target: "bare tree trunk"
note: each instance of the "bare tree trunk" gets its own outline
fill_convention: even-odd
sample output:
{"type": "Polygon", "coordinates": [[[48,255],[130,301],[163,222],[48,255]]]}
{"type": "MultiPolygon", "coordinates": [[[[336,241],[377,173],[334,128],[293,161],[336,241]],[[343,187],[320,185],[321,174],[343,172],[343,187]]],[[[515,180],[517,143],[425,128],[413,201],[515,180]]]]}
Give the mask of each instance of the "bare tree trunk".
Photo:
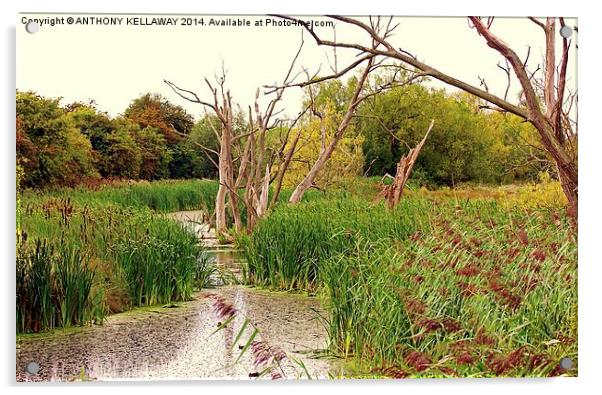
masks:
{"type": "Polygon", "coordinates": [[[222,183],[220,178],[220,183],[218,191],[216,197],[215,205],[216,221],[216,230],[218,233],[222,233],[226,231],[227,227],[226,216],[226,195],[227,189],[222,183]]]}
{"type": "Polygon", "coordinates": [[[290,148],[287,153],[284,161],[278,171],[276,178],[276,184],[272,198],[270,202],[270,206],[274,205],[278,200],[282,187],[284,176],[289,167],[296,149],[299,140],[301,135],[301,129],[299,129],[292,143],[290,148]]]}
{"type": "Polygon", "coordinates": [[[564,193],[568,202],[567,213],[576,219],[578,218],[578,175],[576,170],[574,170],[572,165],[556,161],[557,173],[564,193]]]}
{"type": "Polygon", "coordinates": [[[270,180],[270,170],[269,165],[266,165],[265,175],[261,187],[261,192],[258,204],[257,213],[257,217],[262,217],[267,211],[270,180]]]}
{"type": "Polygon", "coordinates": [[[230,206],[233,218],[234,226],[236,230],[236,231],[240,231],[242,228],[242,223],[240,215],[240,211],[238,205],[238,196],[234,196],[236,192],[234,191],[229,191],[230,193],[230,206]]]}
{"type": "Polygon", "coordinates": [[[321,150],[318,158],[303,180],[298,184],[289,200],[290,203],[296,203],[300,202],[304,194],[315,182],[316,177],[330,158],[349,125],[357,107],[361,103],[360,94],[371,70],[374,62],[374,58],[370,58],[366,68],[362,73],[358,81],[353,95],[350,101],[346,112],[338,127],[336,132],[329,145],[321,150]]]}
{"type": "Polygon", "coordinates": [[[290,203],[296,203],[300,202],[305,192],[313,185],[318,174],[326,163],[332,154],[342,135],[341,133],[339,137],[335,136],[329,145],[325,150],[321,152],[319,157],[305,177],[297,186],[291,196],[289,200],[290,203]]]}
{"type": "Polygon", "coordinates": [[[223,147],[222,153],[220,156],[220,164],[224,161],[224,167],[227,191],[229,198],[231,212],[235,228],[239,232],[242,228],[242,224],[240,216],[240,212],[238,203],[239,199],[238,193],[236,189],[236,183],[234,180],[234,173],[232,153],[233,130],[231,108],[231,102],[229,93],[227,93],[227,99],[223,101],[228,104],[224,106],[224,111],[226,115],[227,122],[222,131],[222,136],[221,147],[223,147]]]}
{"type": "Polygon", "coordinates": [[[397,165],[396,173],[392,185],[385,189],[384,194],[388,202],[389,207],[392,208],[396,206],[399,202],[408,179],[410,178],[411,172],[423,146],[434,125],[434,120],[432,120],[426,134],[416,147],[410,150],[407,155],[401,157],[397,165]]]}
{"type": "Polygon", "coordinates": [[[220,146],[219,165],[218,169],[219,179],[219,187],[215,202],[216,212],[216,231],[219,233],[223,233],[227,230],[226,201],[226,197],[228,193],[229,181],[229,163],[227,159],[229,152],[229,145],[224,142],[228,139],[227,134],[223,129],[221,136],[220,146]]]}
{"type": "MultiPolygon", "coordinates": [[[[482,89],[453,77],[422,62],[415,56],[401,48],[396,47],[388,41],[388,37],[395,28],[388,30],[383,34],[377,30],[380,22],[367,24],[358,19],[330,14],[331,19],[357,27],[365,31],[373,41],[378,43],[379,47],[369,47],[362,44],[327,40],[320,38],[310,25],[296,18],[285,16],[279,17],[296,21],[304,26],[318,44],[335,48],[347,48],[361,51],[360,53],[396,59],[415,68],[424,76],[429,76],[474,95],[494,105],[493,109],[514,114],[531,123],[539,133],[542,145],[554,160],[563,191],[567,198],[569,212],[576,217],[578,202],[578,177],[577,160],[571,140],[576,140],[577,134],[573,132],[570,124],[562,125],[563,116],[568,118],[569,110],[564,110],[567,66],[570,42],[566,37],[562,39],[562,54],[559,70],[556,69],[556,29],[555,18],[547,18],[545,23],[530,17],[528,18],[543,29],[545,36],[546,52],[544,60],[544,70],[543,83],[537,84],[533,82],[536,70],[532,73],[527,70],[527,59],[523,60],[502,40],[490,31],[494,18],[488,18],[486,22],[480,17],[469,17],[469,20],[480,35],[485,38],[486,44],[504,57],[513,70],[522,88],[526,106],[521,103],[517,105],[508,102],[506,97],[502,98],[489,92],[488,88],[482,89]],[[545,113],[540,106],[540,98],[535,89],[543,90],[545,113]]],[[[558,18],[561,26],[565,27],[564,18],[558,18]]]]}

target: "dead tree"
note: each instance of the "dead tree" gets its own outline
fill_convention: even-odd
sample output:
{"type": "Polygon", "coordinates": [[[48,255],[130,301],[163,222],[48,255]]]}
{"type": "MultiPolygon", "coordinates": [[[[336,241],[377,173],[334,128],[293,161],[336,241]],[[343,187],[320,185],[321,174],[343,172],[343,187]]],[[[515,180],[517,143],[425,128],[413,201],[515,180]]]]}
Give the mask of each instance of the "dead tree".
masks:
{"type": "MultiPolygon", "coordinates": [[[[431,77],[472,94],[491,104],[492,109],[516,115],[531,123],[538,132],[541,144],[553,160],[565,195],[568,201],[568,212],[577,216],[578,194],[578,174],[576,148],[577,133],[569,114],[574,97],[567,97],[567,67],[571,42],[566,38],[562,38],[562,54],[559,62],[556,61],[556,18],[547,18],[545,23],[533,18],[529,19],[542,29],[545,37],[544,75],[540,84],[535,76],[538,70],[530,72],[527,66],[527,59],[522,60],[511,47],[490,31],[494,18],[468,17],[470,24],[485,40],[487,45],[497,51],[508,63],[521,86],[523,99],[515,105],[506,98],[490,93],[483,79],[480,88],[451,76],[419,60],[416,56],[401,48],[397,48],[390,42],[389,37],[396,26],[386,29],[387,35],[375,27],[374,19],[381,21],[380,17],[376,18],[370,17],[370,23],[366,23],[358,19],[328,14],[328,18],[362,29],[376,45],[368,46],[356,43],[327,40],[320,37],[309,24],[289,16],[275,15],[282,18],[298,22],[309,32],[318,45],[359,51],[358,56],[380,56],[397,60],[412,67],[423,75],[431,77]],[[543,93],[543,105],[540,104],[538,93],[543,93]]],[[[564,27],[565,23],[563,18],[558,18],[560,26],[564,27]]],[[[387,26],[391,26],[394,20],[390,17],[387,26]]]]}
{"type": "Polygon", "coordinates": [[[286,159],[294,154],[296,143],[286,150],[288,139],[294,126],[305,111],[300,114],[288,127],[285,139],[280,142],[281,150],[273,154],[266,145],[266,134],[284,123],[275,117],[281,112],[276,110],[285,90],[294,78],[292,72],[303,45],[302,41],[281,86],[269,92],[273,97],[266,106],[265,111],[261,111],[259,103],[260,90],[258,89],[255,97],[254,110],[249,105],[248,112],[248,130],[235,130],[233,103],[231,95],[225,84],[225,70],[217,80],[217,86],[204,79],[212,97],[211,101],[202,100],[195,92],[180,87],[169,81],[164,81],[176,94],[184,99],[202,105],[207,115],[210,111],[219,121],[219,128],[209,123],[219,142],[219,152],[200,146],[218,169],[219,185],[215,203],[216,231],[221,234],[225,234],[228,228],[227,215],[228,207],[237,232],[243,229],[240,211],[242,205],[246,210],[246,230],[251,231],[259,218],[266,213],[270,205],[275,203],[276,199],[268,201],[269,188],[272,181],[271,170],[274,165],[277,169],[278,193],[284,176],[291,161],[286,159]],[[211,154],[218,156],[217,162],[211,158],[211,154]],[[238,168],[234,166],[238,161],[238,168]]]}
{"type": "Polygon", "coordinates": [[[323,118],[321,121],[322,136],[322,147],[317,159],[314,163],[309,171],[301,182],[297,185],[290,198],[290,203],[297,203],[302,199],[303,195],[315,182],[317,176],[331,156],[348,127],[351,121],[357,107],[361,101],[360,92],[362,91],[369,74],[372,70],[374,58],[371,56],[365,69],[362,73],[357,83],[357,86],[350,100],[346,111],[333,137],[328,145],[325,144],[325,137],[326,135],[323,118]]]}
{"type": "MultiPolygon", "coordinates": [[[[374,87],[369,87],[369,78],[372,72],[382,67],[390,66],[383,63],[383,59],[378,60],[378,55],[373,53],[366,53],[340,71],[336,70],[337,58],[335,51],[333,74],[321,77],[315,75],[311,77],[307,73],[307,81],[299,83],[288,84],[287,87],[295,86],[304,88],[308,87],[311,114],[320,119],[321,139],[321,147],[318,157],[300,183],[295,188],[289,200],[290,204],[300,202],[305,192],[312,187],[317,187],[315,182],[319,174],[328,162],[351,123],[358,107],[363,101],[385,90],[410,84],[420,79],[424,75],[420,73],[414,73],[404,68],[403,78],[400,80],[397,72],[393,74],[391,80],[374,87]],[[315,96],[311,86],[328,80],[337,79],[342,77],[349,72],[366,64],[360,75],[353,93],[347,104],[346,111],[337,126],[334,134],[327,144],[327,139],[324,115],[315,106],[315,96]]],[[[387,39],[394,29],[390,24],[382,25],[380,19],[371,24],[371,28],[387,39]]],[[[372,48],[375,52],[382,44],[376,40],[372,40],[372,48]]],[[[270,87],[276,90],[283,87],[270,87]]],[[[310,29],[312,36],[316,35],[310,29]]]]}
{"type": "Polygon", "coordinates": [[[215,134],[219,144],[219,152],[205,148],[204,150],[207,155],[218,168],[219,184],[215,202],[215,225],[218,233],[224,233],[227,228],[227,219],[226,200],[229,195],[233,219],[236,227],[240,228],[240,217],[238,213],[236,196],[233,200],[234,176],[232,150],[232,146],[235,140],[233,113],[231,96],[229,91],[225,89],[225,71],[222,70],[222,75],[217,80],[217,88],[205,77],[205,82],[212,96],[212,101],[204,101],[194,92],[180,87],[169,81],[163,80],[176,94],[189,101],[202,105],[207,116],[209,108],[219,121],[220,125],[217,129],[210,120],[209,125],[215,134]],[[216,154],[218,158],[217,164],[208,153],[216,154]]]}
{"type": "Polygon", "coordinates": [[[434,120],[432,120],[428,129],[423,138],[415,148],[411,149],[406,155],[401,157],[397,165],[395,176],[391,185],[384,187],[382,195],[386,200],[390,208],[396,207],[401,198],[403,191],[408,180],[410,178],[411,172],[417,160],[421,150],[427,139],[434,125],[434,120]]]}

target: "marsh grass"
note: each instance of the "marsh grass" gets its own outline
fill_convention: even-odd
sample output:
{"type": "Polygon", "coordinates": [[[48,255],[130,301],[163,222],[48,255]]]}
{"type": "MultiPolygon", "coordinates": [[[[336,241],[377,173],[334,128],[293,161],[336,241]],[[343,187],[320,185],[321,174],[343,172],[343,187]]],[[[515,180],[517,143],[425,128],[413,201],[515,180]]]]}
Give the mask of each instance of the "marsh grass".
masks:
{"type": "Polygon", "coordinates": [[[99,302],[91,300],[91,292],[95,273],[90,267],[89,258],[83,255],[81,251],[76,247],[72,246],[63,246],[59,254],[55,264],[55,277],[59,310],[60,326],[79,325],[91,321],[91,307],[99,302]]]}
{"type": "MultiPolygon", "coordinates": [[[[152,209],[163,211],[199,208],[205,198],[199,191],[199,185],[212,185],[208,182],[185,182],[181,183],[159,182],[153,190],[153,184],[128,186],[121,190],[117,187],[105,187],[98,191],[76,190],[35,194],[27,193],[19,199],[21,204],[17,252],[17,330],[34,332],[72,325],[82,325],[101,321],[106,314],[121,311],[131,307],[190,299],[194,290],[206,286],[212,271],[209,261],[195,236],[184,229],[181,224],[158,215],[152,209]]],[[[210,203],[211,186],[206,191],[210,203]]]]}
{"type": "Polygon", "coordinates": [[[577,362],[577,249],[575,229],[562,209],[547,205],[523,206],[493,199],[467,199],[438,196],[426,199],[414,194],[393,211],[360,201],[333,199],[302,204],[294,208],[282,207],[260,223],[253,234],[242,241],[249,262],[247,280],[251,283],[276,289],[302,289],[325,296],[328,312],[322,318],[327,328],[332,352],[359,363],[367,373],[395,377],[432,377],[535,376],[574,375],[577,369],[567,371],[559,368],[558,361],[565,356],[577,362]]]}
{"type": "Polygon", "coordinates": [[[210,213],[214,211],[214,201],[219,186],[217,182],[209,180],[165,180],[153,182],[144,181],[134,182],[123,182],[119,184],[102,186],[96,189],[89,189],[81,187],[71,189],[65,188],[42,191],[24,191],[22,198],[22,205],[25,211],[30,205],[38,206],[68,200],[77,206],[103,207],[109,205],[117,205],[124,208],[137,209],[148,208],[156,212],[167,212],[203,209],[210,213]]]}
{"type": "Polygon", "coordinates": [[[128,288],[130,298],[136,306],[150,305],[190,299],[196,285],[202,288],[205,284],[197,282],[206,280],[203,273],[207,271],[207,263],[203,256],[203,249],[199,247],[197,239],[193,234],[185,232],[180,225],[166,219],[157,219],[149,217],[142,227],[136,222],[121,227],[122,234],[112,246],[112,253],[116,261],[123,270],[128,288]]]}
{"type": "Polygon", "coordinates": [[[395,244],[363,241],[326,262],[323,274],[330,304],[329,332],[332,346],[340,353],[354,356],[366,362],[369,369],[401,376],[435,377],[444,376],[531,376],[576,374],[558,369],[559,359],[566,355],[576,361],[577,355],[576,308],[577,304],[576,249],[574,230],[567,219],[553,211],[507,210],[492,202],[466,202],[462,204],[436,205],[431,212],[430,226],[395,244]]]}
{"type": "Polygon", "coordinates": [[[244,249],[247,260],[246,277],[249,282],[279,290],[294,290],[299,289],[315,291],[320,283],[319,276],[321,263],[328,258],[349,248],[360,237],[372,239],[404,239],[419,225],[420,218],[408,215],[412,209],[411,205],[421,204],[421,202],[404,203],[390,213],[382,204],[373,205],[364,200],[347,195],[336,195],[329,198],[317,199],[294,206],[282,206],[260,222],[249,237],[239,237],[239,244],[244,249]]]}
{"type": "Polygon", "coordinates": [[[99,295],[93,295],[92,288],[95,272],[90,268],[88,258],[82,254],[80,250],[75,247],[65,247],[55,253],[54,248],[45,241],[38,240],[31,246],[23,242],[18,248],[17,261],[17,329],[22,332],[47,330],[56,327],[63,327],[91,322],[101,322],[104,316],[102,309],[98,309],[101,302],[99,295]]]}
{"type": "MultiPolygon", "coordinates": [[[[297,290],[322,295],[328,311],[322,318],[327,329],[331,352],[347,358],[367,376],[408,377],[460,377],[576,375],[577,370],[560,370],[557,361],[566,356],[577,362],[577,251],[576,232],[555,196],[557,187],[549,183],[543,188],[530,186],[436,191],[410,190],[395,210],[370,202],[379,189],[376,180],[351,186],[351,191],[309,192],[304,202],[291,207],[285,202],[290,191],[284,191],[277,206],[259,222],[251,235],[237,234],[237,241],[249,262],[243,267],[245,282],[275,290],[297,290]]],[[[211,210],[217,184],[206,181],[188,181],[180,183],[164,182],[101,188],[97,191],[73,190],[24,195],[20,205],[17,268],[17,331],[40,331],[59,326],[97,322],[111,310],[112,301],[123,293],[127,307],[188,299],[194,289],[206,285],[212,272],[210,260],[194,238],[179,225],[155,214],[161,212],[203,208],[211,210]]]]}

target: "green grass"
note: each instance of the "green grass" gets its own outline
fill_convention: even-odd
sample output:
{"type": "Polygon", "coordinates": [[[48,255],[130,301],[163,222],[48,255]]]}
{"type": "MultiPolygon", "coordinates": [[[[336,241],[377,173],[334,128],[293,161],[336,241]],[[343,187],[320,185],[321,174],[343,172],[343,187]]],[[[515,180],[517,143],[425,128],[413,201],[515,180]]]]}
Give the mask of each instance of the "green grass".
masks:
{"type": "MultiPolygon", "coordinates": [[[[408,192],[398,207],[391,211],[381,203],[370,203],[378,191],[378,180],[352,182],[345,191],[308,191],[303,203],[293,206],[286,204],[290,191],[284,190],[277,206],[260,221],[251,235],[239,234],[237,241],[246,254],[245,279],[251,284],[282,291],[305,291],[325,297],[327,312],[322,318],[327,328],[331,352],[347,358],[359,374],[371,377],[464,377],[576,375],[576,370],[559,371],[557,361],[566,356],[577,362],[577,253],[576,232],[553,193],[544,193],[538,189],[499,191],[492,188],[426,192],[416,189],[408,192]]],[[[19,226],[27,240],[19,244],[17,262],[17,322],[19,331],[39,331],[55,327],[100,321],[105,314],[132,306],[187,300],[195,288],[205,284],[211,270],[196,240],[176,223],[161,217],[160,212],[205,208],[211,212],[217,184],[205,181],[143,183],[95,190],[65,190],[37,194],[26,191],[20,203],[19,226]]]]}
{"type": "Polygon", "coordinates": [[[213,212],[218,186],[217,182],[209,180],[164,180],[153,182],[142,181],[138,182],[125,182],[115,186],[102,186],[96,190],[92,190],[81,187],[72,189],[64,188],[55,190],[37,191],[24,191],[22,198],[22,204],[25,211],[29,205],[52,204],[53,201],[68,200],[73,204],[79,206],[100,207],[112,204],[134,209],[148,208],[156,212],[167,212],[204,209],[209,213],[213,212]]]}
{"type": "MultiPolygon", "coordinates": [[[[18,237],[17,276],[17,330],[23,332],[49,330],[53,328],[100,322],[109,313],[119,312],[134,307],[189,299],[194,291],[206,285],[213,270],[207,255],[194,236],[185,231],[179,224],[162,217],[161,213],[185,210],[204,210],[209,214],[213,213],[218,183],[210,180],[187,180],[183,181],[124,182],[87,189],[82,187],[40,191],[29,190],[18,194],[17,227],[18,237]]],[[[308,198],[322,195],[316,191],[310,191],[308,198]]],[[[291,193],[287,191],[282,194],[282,201],[291,193]]]]}
{"type": "Polygon", "coordinates": [[[557,369],[561,357],[577,358],[577,248],[575,230],[561,208],[524,208],[494,199],[423,198],[414,193],[392,211],[357,199],[336,197],[301,204],[295,207],[283,206],[259,223],[254,233],[241,241],[248,259],[247,279],[250,283],[276,289],[302,289],[324,295],[328,309],[323,319],[328,330],[331,350],[363,367],[366,373],[396,377],[465,377],[575,375],[577,370],[565,371],[557,369]]]}
{"type": "MultiPolygon", "coordinates": [[[[143,228],[139,223],[131,223],[120,227],[122,234],[113,245],[110,253],[123,271],[130,298],[135,306],[151,305],[182,300],[189,300],[195,288],[195,281],[199,279],[198,273],[208,271],[208,264],[204,257],[204,251],[199,246],[195,235],[185,232],[179,225],[164,219],[149,219],[143,228]]],[[[198,285],[202,287],[204,283],[198,285]]]]}
{"type": "Polygon", "coordinates": [[[92,287],[95,273],[90,267],[89,258],[83,255],[81,251],[76,247],[72,246],[62,246],[59,258],[54,267],[54,274],[56,285],[60,321],[58,326],[80,325],[93,320],[93,318],[90,312],[96,310],[98,302],[92,298],[92,287]]]}
{"type": "Polygon", "coordinates": [[[90,267],[88,257],[84,256],[78,248],[70,246],[65,246],[55,253],[53,246],[44,241],[37,240],[31,247],[26,242],[19,245],[17,257],[17,329],[22,332],[47,330],[56,327],[62,327],[96,321],[102,321],[104,314],[100,308],[100,294],[93,295],[92,288],[95,273],[90,267]]]}
{"type": "Polygon", "coordinates": [[[247,280],[251,283],[268,287],[272,289],[285,290],[305,289],[311,291],[315,290],[320,283],[320,266],[324,260],[351,247],[359,237],[369,238],[373,240],[402,239],[408,236],[419,224],[419,218],[409,213],[421,211],[414,206],[420,202],[403,203],[392,213],[381,204],[373,205],[363,199],[346,194],[336,194],[326,198],[319,198],[293,206],[284,205],[277,209],[257,225],[251,236],[239,238],[240,246],[244,249],[248,262],[246,269],[247,280]]]}
{"type": "Polygon", "coordinates": [[[123,311],[132,307],[190,299],[194,290],[206,285],[212,270],[205,252],[194,235],[190,234],[178,223],[163,217],[159,212],[212,207],[214,183],[202,181],[163,182],[107,187],[95,191],[79,189],[40,193],[26,192],[20,197],[20,206],[17,267],[17,331],[38,331],[61,327],[101,322],[106,314],[123,311]]]}

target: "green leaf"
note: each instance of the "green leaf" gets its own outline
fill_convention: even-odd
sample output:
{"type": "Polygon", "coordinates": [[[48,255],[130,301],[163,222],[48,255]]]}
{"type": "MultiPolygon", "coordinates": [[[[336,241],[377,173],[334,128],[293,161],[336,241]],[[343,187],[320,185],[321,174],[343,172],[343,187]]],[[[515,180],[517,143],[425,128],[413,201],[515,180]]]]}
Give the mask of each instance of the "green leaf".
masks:
{"type": "Polygon", "coordinates": [[[234,363],[235,364],[239,362],[243,355],[248,349],[252,342],[259,332],[259,330],[255,328],[253,332],[247,341],[240,354],[234,363]]]}
{"type": "Polygon", "coordinates": [[[218,328],[213,332],[212,332],[210,336],[211,336],[217,332],[223,329],[233,320],[235,316],[232,316],[218,326],[218,328]]]}
{"type": "Polygon", "coordinates": [[[245,330],[250,321],[249,320],[247,317],[244,322],[235,339],[232,344],[232,349],[237,344],[245,330]]]}

